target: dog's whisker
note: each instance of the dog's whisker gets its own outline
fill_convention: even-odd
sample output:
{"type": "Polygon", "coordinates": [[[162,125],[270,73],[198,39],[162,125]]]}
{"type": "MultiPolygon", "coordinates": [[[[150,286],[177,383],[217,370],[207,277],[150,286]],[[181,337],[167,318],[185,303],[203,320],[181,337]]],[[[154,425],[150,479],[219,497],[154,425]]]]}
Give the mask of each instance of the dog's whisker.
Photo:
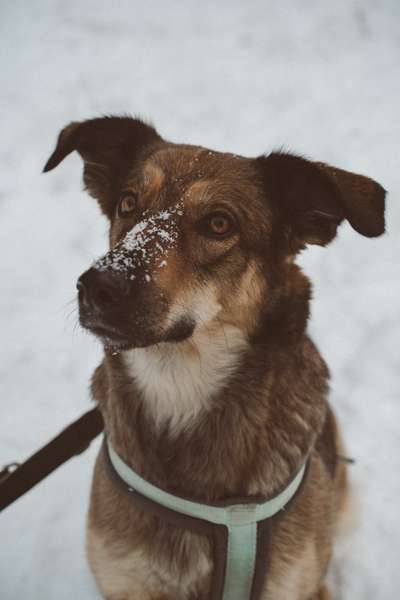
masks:
{"type": "Polygon", "coordinates": [[[66,320],[68,320],[72,317],[76,317],[76,315],[78,311],[78,307],[74,307],[67,315],[66,313],[66,320]]]}
{"type": "Polygon", "coordinates": [[[76,301],[76,297],[75,297],[73,298],[63,304],[58,310],[58,314],[62,312],[64,312],[70,310],[72,304],[77,306],[76,301]]]}

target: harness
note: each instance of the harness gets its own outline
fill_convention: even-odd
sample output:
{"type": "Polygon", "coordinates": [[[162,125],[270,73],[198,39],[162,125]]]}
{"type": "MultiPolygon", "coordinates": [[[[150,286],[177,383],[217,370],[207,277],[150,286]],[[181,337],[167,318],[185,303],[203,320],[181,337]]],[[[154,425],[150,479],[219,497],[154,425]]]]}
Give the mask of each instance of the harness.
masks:
{"type": "Polygon", "coordinates": [[[193,532],[205,534],[213,538],[215,564],[212,591],[209,600],[249,600],[257,597],[252,590],[261,587],[264,581],[260,568],[265,569],[265,551],[271,520],[293,499],[300,487],[305,475],[307,464],[303,464],[297,474],[281,492],[271,499],[258,503],[255,499],[237,500],[225,505],[202,504],[167,492],[144,479],[124,462],[108,441],[103,446],[103,451],[109,471],[131,496],[133,501],[143,510],[154,514],[179,527],[193,532]]]}
{"type": "MultiPolygon", "coordinates": [[[[174,495],[152,484],[143,478],[124,462],[112,446],[109,440],[105,440],[102,450],[104,463],[110,476],[131,498],[138,508],[182,529],[207,536],[212,544],[214,566],[209,600],[259,600],[266,580],[270,559],[271,538],[281,518],[301,491],[307,478],[309,462],[309,457],[290,481],[275,497],[266,500],[259,497],[250,497],[243,499],[232,499],[229,503],[211,504],[202,504],[189,499],[174,495]]],[[[334,478],[336,467],[335,427],[332,412],[328,410],[323,430],[314,446],[321,456],[330,475],[334,478]]]]}

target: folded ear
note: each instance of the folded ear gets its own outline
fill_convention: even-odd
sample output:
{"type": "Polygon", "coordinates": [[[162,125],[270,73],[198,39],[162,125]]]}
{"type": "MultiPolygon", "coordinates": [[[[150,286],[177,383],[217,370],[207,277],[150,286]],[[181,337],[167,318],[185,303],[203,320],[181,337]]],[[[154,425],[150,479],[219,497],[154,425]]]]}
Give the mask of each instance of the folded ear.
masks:
{"type": "Polygon", "coordinates": [[[341,202],[345,212],[345,216],[354,230],[367,237],[376,237],[382,235],[385,231],[385,199],[386,191],[380,184],[370,178],[321,163],[316,163],[317,166],[331,177],[340,193],[341,202]]]}
{"type": "Polygon", "coordinates": [[[110,116],[79,122],[72,122],[61,131],[54,151],[48,160],[43,170],[45,172],[52,170],[67,156],[74,151],[78,152],[84,160],[84,169],[83,178],[87,191],[98,200],[103,212],[110,217],[113,211],[112,191],[117,181],[127,173],[137,159],[144,148],[162,140],[154,128],[138,119],[127,117],[114,117],[110,116]]]}
{"type": "Polygon", "coordinates": [[[256,164],[263,177],[266,194],[275,215],[289,237],[292,250],[297,251],[307,243],[325,245],[335,237],[338,225],[346,218],[353,228],[364,236],[373,237],[381,235],[385,229],[384,216],[385,200],[385,190],[375,181],[364,176],[338,169],[322,163],[315,163],[294,155],[279,153],[273,153],[268,156],[263,156],[256,159],[256,164]]]}

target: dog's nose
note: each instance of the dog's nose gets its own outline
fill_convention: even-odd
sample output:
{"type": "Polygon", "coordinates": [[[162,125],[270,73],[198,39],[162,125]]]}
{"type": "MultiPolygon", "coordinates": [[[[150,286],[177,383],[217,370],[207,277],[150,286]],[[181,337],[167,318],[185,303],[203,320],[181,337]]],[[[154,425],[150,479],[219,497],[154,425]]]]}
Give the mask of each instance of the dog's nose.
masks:
{"type": "Polygon", "coordinates": [[[102,311],[113,308],[126,296],[128,290],[126,281],[122,278],[114,275],[106,271],[102,271],[92,268],[81,275],[77,282],[77,286],[79,302],[88,308],[93,308],[102,311]]]}

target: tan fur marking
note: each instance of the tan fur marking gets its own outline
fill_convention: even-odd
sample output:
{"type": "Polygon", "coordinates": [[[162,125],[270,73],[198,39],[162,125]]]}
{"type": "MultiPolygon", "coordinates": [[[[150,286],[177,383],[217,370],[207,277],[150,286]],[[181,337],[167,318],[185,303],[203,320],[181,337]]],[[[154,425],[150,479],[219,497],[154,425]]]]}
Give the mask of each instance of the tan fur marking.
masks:
{"type": "Polygon", "coordinates": [[[146,556],[144,551],[137,549],[131,550],[123,543],[114,542],[111,544],[93,529],[89,528],[87,539],[87,552],[92,570],[96,576],[98,585],[103,595],[107,598],[119,600],[154,600],[160,598],[187,598],[198,589],[199,582],[208,577],[211,570],[211,564],[206,555],[200,551],[194,568],[182,576],[172,571],[155,557],[146,556]]]}
{"type": "Polygon", "coordinates": [[[258,322],[259,312],[266,295],[265,283],[259,273],[255,263],[251,262],[242,276],[236,293],[232,295],[225,289],[220,290],[221,303],[225,303],[222,319],[227,323],[234,323],[247,333],[251,333],[258,322]]]}
{"type": "Polygon", "coordinates": [[[286,569],[282,568],[281,576],[278,578],[271,578],[267,587],[267,592],[262,596],[262,600],[308,600],[315,589],[315,577],[318,576],[319,566],[316,555],[316,550],[315,545],[312,541],[308,541],[300,555],[293,561],[287,565],[286,569]]]}
{"type": "Polygon", "coordinates": [[[146,195],[155,193],[161,190],[163,184],[165,179],[165,175],[161,167],[153,162],[149,161],[144,165],[143,172],[144,191],[146,195]]]}
{"type": "Polygon", "coordinates": [[[212,182],[202,179],[204,180],[196,181],[189,186],[185,194],[185,199],[194,205],[203,203],[205,200],[209,199],[209,193],[212,188],[212,182]]]}

